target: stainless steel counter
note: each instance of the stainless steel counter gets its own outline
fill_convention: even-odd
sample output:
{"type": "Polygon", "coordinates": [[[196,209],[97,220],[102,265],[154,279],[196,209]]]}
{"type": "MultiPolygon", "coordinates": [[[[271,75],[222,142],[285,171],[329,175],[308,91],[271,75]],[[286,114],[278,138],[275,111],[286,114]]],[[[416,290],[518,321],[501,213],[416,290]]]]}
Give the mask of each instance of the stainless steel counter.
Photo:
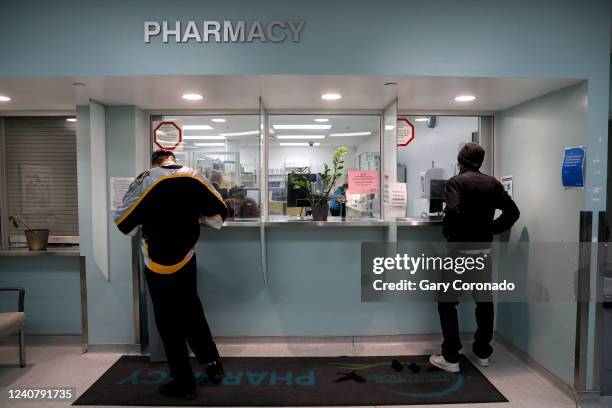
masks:
{"type": "Polygon", "coordinates": [[[243,218],[245,219],[241,219],[235,220],[237,219],[226,220],[223,225],[224,228],[243,227],[259,227],[261,224],[261,220],[258,218],[243,218]]]}
{"type": "Polygon", "coordinates": [[[442,219],[434,219],[418,218],[397,218],[397,225],[401,227],[408,226],[414,226],[418,227],[429,226],[438,226],[442,225],[442,219]]]}
{"type": "Polygon", "coordinates": [[[79,246],[49,246],[46,251],[29,251],[27,247],[0,247],[0,256],[81,256],[79,246]]]}
{"type": "Polygon", "coordinates": [[[316,227],[368,227],[384,227],[388,225],[388,222],[379,219],[365,218],[353,218],[342,220],[342,217],[328,217],[328,221],[314,221],[310,218],[291,216],[270,216],[270,219],[264,223],[265,226],[270,227],[297,227],[301,228],[316,227]]]}
{"type": "MultiPolygon", "coordinates": [[[[355,218],[343,220],[339,217],[328,217],[328,221],[313,221],[309,218],[292,216],[270,216],[269,220],[264,222],[257,218],[225,220],[224,227],[234,228],[235,227],[258,227],[263,224],[267,227],[287,227],[310,228],[318,228],[322,227],[326,228],[343,227],[385,227],[389,225],[389,221],[369,218],[355,218]]],[[[442,224],[442,219],[404,218],[397,218],[397,226],[402,227],[413,227],[438,226],[442,224]]]]}

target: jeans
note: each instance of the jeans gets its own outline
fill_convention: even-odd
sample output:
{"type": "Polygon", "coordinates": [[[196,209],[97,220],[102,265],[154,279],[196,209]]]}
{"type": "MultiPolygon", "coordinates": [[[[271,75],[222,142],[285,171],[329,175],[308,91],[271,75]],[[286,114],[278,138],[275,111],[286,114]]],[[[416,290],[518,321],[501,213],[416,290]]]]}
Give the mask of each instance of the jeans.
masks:
{"type": "MultiPolygon", "coordinates": [[[[442,354],[446,361],[456,364],[459,360],[459,352],[462,347],[456,307],[459,303],[459,298],[463,292],[450,290],[451,291],[439,294],[438,311],[444,340],[442,344],[442,354]]],[[[490,345],[493,336],[494,316],[494,306],[492,300],[492,295],[490,291],[472,291],[472,297],[476,303],[475,316],[477,325],[472,350],[476,356],[483,359],[489,357],[494,350],[490,345]]],[[[482,270],[470,272],[458,275],[453,271],[442,273],[442,281],[449,283],[458,278],[465,282],[491,282],[491,266],[490,257],[487,256],[482,270]]],[[[448,256],[466,258],[465,254],[453,251],[448,256]]],[[[467,258],[481,255],[468,255],[467,258]]]]}

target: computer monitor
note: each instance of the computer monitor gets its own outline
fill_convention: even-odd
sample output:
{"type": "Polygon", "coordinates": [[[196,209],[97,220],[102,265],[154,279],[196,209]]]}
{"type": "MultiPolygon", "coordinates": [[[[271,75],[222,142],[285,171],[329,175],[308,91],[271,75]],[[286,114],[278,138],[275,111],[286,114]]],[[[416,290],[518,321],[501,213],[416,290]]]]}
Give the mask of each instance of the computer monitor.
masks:
{"type": "Polygon", "coordinates": [[[307,199],[307,191],[302,188],[294,188],[295,183],[291,180],[300,179],[309,179],[312,183],[316,182],[316,174],[311,174],[293,173],[288,175],[287,180],[287,207],[307,207],[311,205],[307,199]]]}
{"type": "Polygon", "coordinates": [[[442,212],[443,208],[443,204],[445,196],[445,188],[447,180],[437,179],[431,179],[430,182],[430,192],[429,213],[438,213],[442,212]]]}
{"type": "Polygon", "coordinates": [[[439,199],[443,200],[445,197],[445,188],[447,181],[448,180],[437,179],[434,179],[430,180],[430,199],[439,199]]]}

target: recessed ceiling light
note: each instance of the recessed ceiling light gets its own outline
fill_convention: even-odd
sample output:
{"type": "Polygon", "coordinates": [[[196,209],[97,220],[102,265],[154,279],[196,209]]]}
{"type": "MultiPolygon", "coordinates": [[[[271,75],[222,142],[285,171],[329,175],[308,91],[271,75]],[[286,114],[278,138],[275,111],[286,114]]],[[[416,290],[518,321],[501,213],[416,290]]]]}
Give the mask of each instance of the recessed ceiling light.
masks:
{"type": "Polygon", "coordinates": [[[207,125],[184,125],[183,128],[183,130],[212,130],[213,128],[211,126],[207,125]]]}
{"type": "Polygon", "coordinates": [[[220,133],[221,136],[239,136],[256,135],[260,134],[260,131],[259,130],[256,130],[252,131],[237,132],[225,133],[220,133]]]}
{"type": "Polygon", "coordinates": [[[276,137],[279,139],[324,139],[326,135],[277,135],[276,137]]]}
{"type": "Polygon", "coordinates": [[[325,122],[327,122],[330,120],[327,118],[317,118],[313,120],[316,122],[323,123],[325,122]]]}
{"type": "Polygon", "coordinates": [[[0,95],[0,102],[7,102],[11,100],[11,98],[7,96],[0,95]]]}
{"type": "Polygon", "coordinates": [[[454,100],[458,102],[468,102],[472,101],[476,99],[476,97],[472,95],[461,95],[454,98],[454,100]]]}
{"type": "Polygon", "coordinates": [[[220,147],[225,146],[225,143],[216,143],[212,142],[214,143],[194,143],[194,145],[202,147],[220,147]]]}
{"type": "Polygon", "coordinates": [[[385,125],[385,130],[391,130],[395,129],[396,126],[394,125],[385,125]]]}
{"type": "Polygon", "coordinates": [[[305,124],[303,125],[273,125],[274,129],[279,130],[328,130],[330,129],[332,125],[321,125],[309,124],[305,124]]]}
{"type": "Polygon", "coordinates": [[[182,97],[183,99],[191,101],[198,101],[203,99],[203,96],[199,94],[191,93],[186,93],[188,94],[183,94],[182,97]]]}
{"type": "Polygon", "coordinates": [[[71,122],[76,122],[77,120],[77,118],[67,118],[66,121],[71,122]]]}
{"type": "Polygon", "coordinates": [[[342,98],[342,97],[340,94],[336,93],[326,93],[321,95],[321,98],[325,100],[338,100],[342,98]]]}
{"type": "Polygon", "coordinates": [[[222,118],[214,118],[213,117],[212,122],[221,123],[227,122],[226,121],[226,119],[222,118]]]}
{"type": "Polygon", "coordinates": [[[429,118],[425,117],[418,117],[420,118],[415,118],[415,121],[418,122],[424,122],[429,121],[429,118]]]}
{"type": "Polygon", "coordinates": [[[219,135],[213,135],[209,136],[183,136],[183,139],[188,140],[225,140],[227,139],[223,136],[219,135]]]}
{"type": "Polygon", "coordinates": [[[372,132],[371,131],[368,131],[364,132],[359,132],[339,133],[335,133],[328,135],[331,137],[335,137],[354,136],[367,136],[372,134],[372,132]]]}
{"type": "Polygon", "coordinates": [[[281,146],[318,146],[321,144],[317,142],[310,144],[312,143],[304,142],[286,142],[284,143],[282,142],[278,144],[281,146]]]}
{"type": "Polygon", "coordinates": [[[270,128],[269,127],[269,132],[270,134],[274,134],[275,133],[274,129],[270,128]]]}

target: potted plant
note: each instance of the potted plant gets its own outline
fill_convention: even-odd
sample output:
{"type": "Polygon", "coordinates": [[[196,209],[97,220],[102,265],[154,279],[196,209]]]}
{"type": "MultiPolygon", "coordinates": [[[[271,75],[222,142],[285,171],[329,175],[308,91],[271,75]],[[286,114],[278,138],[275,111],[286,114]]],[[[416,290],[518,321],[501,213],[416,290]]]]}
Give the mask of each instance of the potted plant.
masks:
{"type": "Polygon", "coordinates": [[[289,174],[289,180],[294,189],[299,189],[305,192],[306,199],[310,205],[313,221],[326,221],[329,210],[329,196],[337,180],[342,177],[344,165],[344,156],[348,151],[347,147],[342,146],[337,148],[332,158],[331,168],[327,163],[324,163],[324,171],[319,175],[323,184],[323,189],[319,191],[314,191],[312,180],[307,176],[310,170],[306,167],[293,172],[289,174]]]}
{"type": "Polygon", "coordinates": [[[15,228],[19,228],[24,230],[24,231],[29,251],[46,251],[47,247],[48,240],[49,234],[49,229],[33,229],[28,226],[19,215],[9,216],[9,220],[15,228]]]}

